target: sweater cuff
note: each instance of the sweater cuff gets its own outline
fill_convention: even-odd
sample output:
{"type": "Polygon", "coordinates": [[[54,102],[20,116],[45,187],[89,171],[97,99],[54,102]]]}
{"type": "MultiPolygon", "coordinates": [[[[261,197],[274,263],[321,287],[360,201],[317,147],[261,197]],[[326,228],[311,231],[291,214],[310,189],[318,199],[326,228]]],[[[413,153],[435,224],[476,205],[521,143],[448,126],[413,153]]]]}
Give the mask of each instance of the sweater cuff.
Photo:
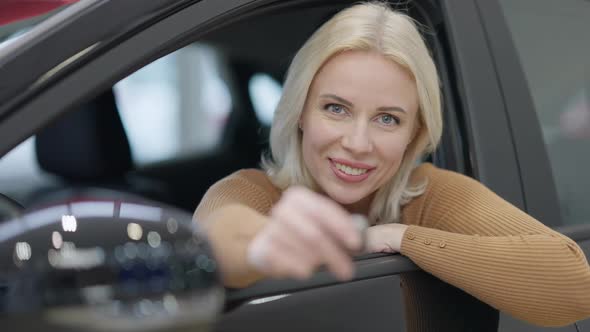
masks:
{"type": "Polygon", "coordinates": [[[409,225],[403,237],[401,244],[401,253],[406,256],[418,249],[419,251],[426,250],[443,250],[448,246],[444,236],[430,228],[413,225],[409,225]]]}

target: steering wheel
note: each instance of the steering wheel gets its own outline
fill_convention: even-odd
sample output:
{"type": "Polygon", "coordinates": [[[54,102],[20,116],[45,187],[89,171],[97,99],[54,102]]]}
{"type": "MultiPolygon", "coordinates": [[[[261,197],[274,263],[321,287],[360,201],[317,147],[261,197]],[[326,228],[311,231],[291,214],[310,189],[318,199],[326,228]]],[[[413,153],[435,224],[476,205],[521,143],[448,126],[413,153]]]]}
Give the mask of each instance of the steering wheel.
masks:
{"type": "Polygon", "coordinates": [[[24,208],[21,204],[16,201],[5,195],[0,193],[0,222],[7,220],[12,219],[20,215],[24,208]]]}

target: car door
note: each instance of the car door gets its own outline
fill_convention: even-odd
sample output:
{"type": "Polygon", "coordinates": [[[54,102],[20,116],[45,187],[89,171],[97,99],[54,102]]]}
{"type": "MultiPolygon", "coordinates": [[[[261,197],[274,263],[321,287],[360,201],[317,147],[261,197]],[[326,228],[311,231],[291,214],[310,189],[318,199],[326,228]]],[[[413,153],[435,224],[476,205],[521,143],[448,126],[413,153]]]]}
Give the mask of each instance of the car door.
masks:
{"type": "MultiPolygon", "coordinates": [[[[493,56],[510,124],[510,129],[520,169],[527,212],[576,240],[588,257],[590,253],[590,211],[588,203],[590,179],[586,173],[590,159],[590,43],[587,32],[590,28],[590,4],[586,1],[563,1],[558,4],[548,1],[501,1],[477,1],[483,24],[493,56]]],[[[576,324],[580,331],[589,331],[590,320],[584,320],[576,324]]]]}
{"type": "MultiPolygon", "coordinates": [[[[241,20],[255,20],[258,16],[277,11],[320,9],[330,13],[353,2],[350,1],[305,1],[204,0],[200,1],[157,1],[149,8],[138,3],[110,1],[80,3],[58,24],[45,24],[36,35],[27,37],[31,47],[19,49],[19,57],[6,51],[0,62],[6,75],[20,79],[5,83],[0,98],[0,130],[3,134],[0,150],[3,154],[73,106],[89,99],[141,67],[211,32],[241,20]],[[34,57],[50,49],[43,61],[30,66],[34,57]],[[90,34],[79,32],[90,24],[97,24],[97,29],[90,34]],[[112,22],[103,22],[113,12],[124,13],[112,22]]],[[[338,283],[325,272],[319,272],[307,282],[265,281],[245,290],[228,290],[226,312],[220,319],[217,329],[221,331],[242,330],[312,330],[322,331],[334,329],[383,331],[404,330],[416,322],[407,323],[401,296],[400,274],[419,280],[434,290],[442,304],[427,311],[442,330],[444,319],[450,328],[496,330],[497,314],[492,308],[425,274],[409,260],[399,255],[372,255],[356,260],[357,272],[355,279],[347,283],[338,283]]],[[[500,82],[488,78],[496,76],[496,68],[476,2],[443,1],[437,2],[417,1],[411,10],[422,18],[422,23],[437,32],[428,37],[441,72],[445,100],[447,128],[440,151],[433,158],[437,165],[474,176],[515,205],[525,209],[523,187],[519,185],[521,174],[516,153],[505,153],[514,149],[507,112],[494,112],[505,107],[500,82]]],[[[575,326],[569,326],[564,331],[575,331],[575,326]]]]}

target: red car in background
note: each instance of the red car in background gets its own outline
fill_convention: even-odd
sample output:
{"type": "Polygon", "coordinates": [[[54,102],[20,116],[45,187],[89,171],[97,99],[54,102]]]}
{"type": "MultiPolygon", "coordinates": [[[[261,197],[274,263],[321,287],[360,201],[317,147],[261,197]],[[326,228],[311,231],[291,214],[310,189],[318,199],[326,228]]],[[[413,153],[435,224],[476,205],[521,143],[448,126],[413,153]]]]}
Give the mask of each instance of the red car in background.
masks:
{"type": "Polygon", "coordinates": [[[31,17],[41,15],[64,5],[70,4],[79,1],[77,0],[4,0],[0,2],[0,26],[31,17]]]}

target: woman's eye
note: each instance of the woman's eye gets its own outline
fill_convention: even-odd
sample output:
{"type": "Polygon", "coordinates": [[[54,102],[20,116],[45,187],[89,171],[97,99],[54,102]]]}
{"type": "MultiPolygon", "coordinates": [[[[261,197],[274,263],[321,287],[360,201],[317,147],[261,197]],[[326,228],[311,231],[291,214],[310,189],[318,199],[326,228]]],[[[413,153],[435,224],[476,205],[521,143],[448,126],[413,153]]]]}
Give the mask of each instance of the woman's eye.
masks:
{"type": "Polygon", "coordinates": [[[385,125],[390,125],[399,124],[399,119],[394,116],[390,114],[384,114],[379,117],[379,122],[380,122],[385,125]]]}
{"type": "Polygon", "coordinates": [[[343,106],[336,104],[327,104],[324,108],[330,112],[334,114],[341,114],[345,112],[345,108],[343,106]]]}

